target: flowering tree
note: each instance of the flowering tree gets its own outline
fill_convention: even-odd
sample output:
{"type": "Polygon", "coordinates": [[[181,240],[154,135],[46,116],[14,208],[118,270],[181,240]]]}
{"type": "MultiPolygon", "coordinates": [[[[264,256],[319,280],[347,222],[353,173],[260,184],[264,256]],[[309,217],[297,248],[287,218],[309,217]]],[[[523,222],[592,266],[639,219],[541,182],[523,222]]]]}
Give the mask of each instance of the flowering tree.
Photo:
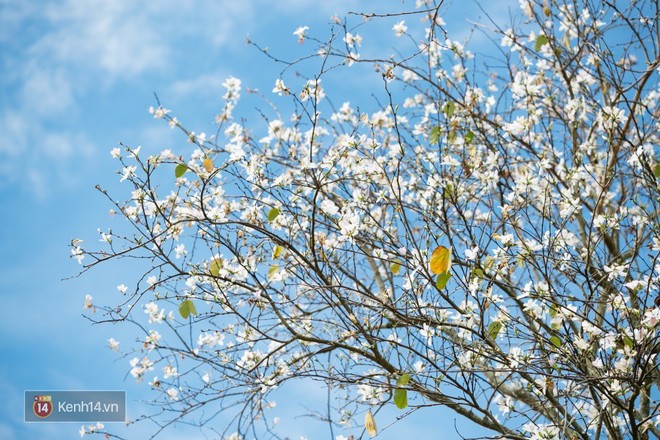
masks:
{"type": "Polygon", "coordinates": [[[122,304],[104,307],[87,300],[96,320],[135,324],[140,342],[130,353],[131,374],[154,389],[155,418],[165,425],[203,412],[195,422],[211,426],[216,413],[235,410],[236,417],[223,433],[240,439],[258,426],[271,432],[271,395],[287,381],[313,379],[328,389],[328,402],[320,409],[334,439],[376,433],[380,409],[387,405],[413,409],[445,406],[499,438],[638,439],[660,436],[659,349],[660,189],[658,81],[660,34],[657,2],[520,0],[521,11],[510,28],[494,21],[475,27],[490,39],[472,52],[446,34],[441,2],[417,0],[416,10],[398,14],[358,14],[334,21],[330,41],[314,40],[305,26],[294,33],[299,42],[312,47],[318,70],[307,80],[285,73],[275,81],[275,102],[292,113],[263,112],[264,126],[237,121],[234,115],[243,88],[238,78],[227,78],[224,109],[217,117],[217,137],[190,132],[160,103],[151,112],[185,134],[191,148],[143,156],[137,147],[111,152],[122,163],[121,178],[133,191],[113,208],[127,220],[128,232],[101,232],[105,247],[96,251],[75,240],[71,252],[86,269],[116,258],[135,257],[149,264],[131,289],[121,284],[122,304]],[[373,81],[383,84],[375,111],[363,112],[347,101],[336,108],[322,87],[322,78],[364,65],[374,66],[373,81]],[[364,53],[370,25],[386,22],[399,55],[380,57],[364,53]]]}

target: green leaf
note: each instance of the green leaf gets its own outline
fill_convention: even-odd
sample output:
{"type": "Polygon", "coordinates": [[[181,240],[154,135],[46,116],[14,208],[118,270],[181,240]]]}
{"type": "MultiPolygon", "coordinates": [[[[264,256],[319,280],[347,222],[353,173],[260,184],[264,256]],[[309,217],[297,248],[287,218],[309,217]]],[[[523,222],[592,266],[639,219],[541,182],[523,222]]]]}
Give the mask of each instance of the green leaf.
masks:
{"type": "Polygon", "coordinates": [[[625,335],[623,339],[624,345],[630,349],[633,349],[634,345],[634,343],[632,339],[629,336],[625,335]]]}
{"type": "Polygon", "coordinates": [[[494,340],[498,335],[502,327],[502,323],[498,321],[493,321],[489,326],[488,331],[488,335],[490,338],[494,340]]]}
{"type": "Polygon", "coordinates": [[[660,163],[656,163],[654,167],[654,174],[656,178],[660,178],[660,163]]]}
{"type": "Polygon", "coordinates": [[[410,374],[408,373],[403,373],[397,380],[396,385],[397,387],[401,387],[406,386],[410,379],[410,374]]]}
{"type": "Polygon", "coordinates": [[[450,101],[443,107],[443,111],[446,115],[448,118],[452,117],[455,111],[455,108],[456,106],[454,102],[450,101]]]}
{"type": "Polygon", "coordinates": [[[556,347],[559,348],[562,346],[562,343],[559,337],[555,335],[555,336],[550,337],[549,341],[556,347]]]}
{"type": "Polygon", "coordinates": [[[465,136],[465,138],[464,139],[466,144],[471,144],[474,138],[474,133],[471,131],[469,131],[465,136]]]}
{"type": "Polygon", "coordinates": [[[390,266],[390,271],[391,271],[393,275],[397,275],[400,273],[401,269],[401,265],[399,261],[397,260],[392,262],[391,262],[389,268],[390,266]]]}
{"type": "Polygon", "coordinates": [[[396,388],[394,391],[394,402],[398,409],[404,409],[408,406],[407,391],[407,390],[402,388],[396,388]]]}
{"type": "Polygon", "coordinates": [[[190,312],[193,316],[197,316],[198,314],[198,313],[194,304],[192,300],[188,300],[188,307],[190,312]]]}
{"type": "Polygon", "coordinates": [[[472,270],[470,274],[472,278],[483,278],[484,274],[482,269],[478,268],[476,268],[472,270]]]}
{"type": "Polygon", "coordinates": [[[429,140],[431,144],[435,144],[439,143],[440,137],[442,133],[442,127],[438,126],[435,126],[431,131],[429,140]]]}
{"type": "Polygon", "coordinates": [[[223,260],[219,258],[215,258],[211,263],[209,269],[212,276],[216,276],[216,278],[219,274],[219,272],[223,265],[223,260]]]}
{"type": "Polygon", "coordinates": [[[540,51],[543,46],[548,43],[548,39],[546,35],[542,34],[540,34],[537,38],[534,46],[534,50],[536,51],[540,51]]]}
{"type": "Polygon", "coordinates": [[[278,216],[280,214],[280,210],[277,208],[274,208],[270,209],[267,215],[268,220],[271,222],[275,220],[278,216]]]}
{"type": "Polygon", "coordinates": [[[270,282],[274,276],[278,271],[279,270],[279,266],[277,265],[273,265],[269,267],[267,278],[270,282]]]}
{"type": "Polygon", "coordinates": [[[189,299],[183,301],[182,302],[179,307],[179,312],[181,316],[185,319],[189,319],[187,318],[192,314],[193,316],[197,316],[198,314],[195,307],[193,302],[189,299]]]}
{"type": "Polygon", "coordinates": [[[185,174],[188,169],[188,167],[184,164],[180,164],[176,166],[175,171],[175,176],[176,178],[180,178],[185,174]]]}
{"type": "Polygon", "coordinates": [[[179,312],[181,316],[185,319],[187,319],[189,317],[190,313],[188,306],[188,301],[190,300],[186,300],[182,302],[179,307],[179,312]]]}
{"type": "Polygon", "coordinates": [[[443,188],[443,197],[446,198],[451,198],[454,192],[453,186],[451,183],[447,183],[443,188]]]}
{"type": "Polygon", "coordinates": [[[549,313],[550,318],[555,318],[557,314],[557,308],[555,304],[551,304],[550,306],[549,313]]]}
{"type": "Polygon", "coordinates": [[[454,130],[453,130],[449,132],[447,136],[447,139],[450,144],[453,144],[455,141],[457,137],[456,131],[454,130]]]}
{"type": "Polygon", "coordinates": [[[440,290],[442,290],[446,285],[451,276],[451,272],[446,272],[438,275],[436,281],[436,287],[440,290]]]}

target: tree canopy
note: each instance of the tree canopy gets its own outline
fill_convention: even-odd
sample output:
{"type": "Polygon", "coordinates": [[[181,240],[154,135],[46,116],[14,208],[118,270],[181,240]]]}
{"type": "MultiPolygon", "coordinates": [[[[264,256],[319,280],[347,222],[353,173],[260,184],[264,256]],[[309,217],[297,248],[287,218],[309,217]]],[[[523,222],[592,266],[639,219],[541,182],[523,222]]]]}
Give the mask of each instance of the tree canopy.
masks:
{"type": "Polygon", "coordinates": [[[126,222],[121,231],[102,230],[100,250],[74,240],[71,251],[86,270],[119,258],[138,258],[146,269],[131,288],[121,284],[117,304],[101,305],[88,298],[91,319],[135,326],[138,343],[127,351],[133,377],[153,388],[155,413],[149,416],[164,426],[183,419],[211,427],[218,412],[236,414],[230,425],[214,427],[225,439],[277,437],[279,430],[267,415],[277,388],[292,380],[315,380],[329,392],[317,409],[335,439],[378,435],[378,427],[394,421],[378,419],[383,406],[431,412],[440,405],[483,427],[493,438],[526,439],[660,438],[660,401],[658,364],[660,311],[659,134],[658,81],[660,33],[657,2],[520,0],[520,9],[506,24],[485,18],[473,27],[472,37],[458,41],[447,32],[443,17],[448,6],[434,0],[419,0],[413,9],[394,13],[356,13],[330,22],[331,39],[318,40],[306,26],[297,29],[291,43],[310,48],[305,70],[297,71],[302,60],[287,60],[250,41],[283,69],[257,118],[250,120],[234,117],[245,87],[237,77],[225,80],[224,106],[216,118],[216,135],[196,134],[159,101],[150,112],[182,133],[189,145],[148,155],[129,145],[112,151],[129,192],[120,201],[99,186],[126,222]],[[323,79],[371,66],[371,79],[381,94],[363,97],[357,89],[352,102],[335,102],[323,79]],[[387,26],[389,37],[373,32],[381,47],[396,47],[389,56],[369,53],[366,45],[374,26],[387,26]]]}

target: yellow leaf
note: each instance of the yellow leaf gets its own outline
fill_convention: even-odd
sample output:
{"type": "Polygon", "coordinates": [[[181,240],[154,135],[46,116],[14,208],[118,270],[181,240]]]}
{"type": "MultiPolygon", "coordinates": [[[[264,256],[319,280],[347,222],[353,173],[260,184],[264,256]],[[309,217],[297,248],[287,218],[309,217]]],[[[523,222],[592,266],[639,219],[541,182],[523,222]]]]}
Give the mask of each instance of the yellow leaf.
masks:
{"type": "Polygon", "coordinates": [[[221,268],[223,267],[223,260],[220,258],[216,258],[211,262],[210,267],[210,272],[212,276],[218,276],[221,268]]]}
{"type": "Polygon", "coordinates": [[[282,246],[278,245],[277,244],[274,248],[273,253],[273,259],[277,259],[282,253],[283,249],[282,246]]]}
{"type": "Polygon", "coordinates": [[[451,250],[443,246],[440,246],[434,250],[430,258],[430,269],[434,274],[438,274],[447,273],[451,266],[451,250]]]}
{"type": "Polygon", "coordinates": [[[268,281],[272,281],[275,276],[278,272],[279,270],[279,266],[277,265],[273,265],[269,268],[267,277],[268,281]]]}
{"type": "Polygon", "coordinates": [[[365,428],[368,434],[372,437],[374,437],[377,433],[377,429],[376,425],[375,420],[371,412],[372,411],[367,411],[366,415],[365,416],[365,428]]]}
{"type": "Polygon", "coordinates": [[[214,168],[214,165],[212,160],[213,159],[207,158],[203,161],[203,165],[206,171],[209,173],[213,172],[214,168]]]}

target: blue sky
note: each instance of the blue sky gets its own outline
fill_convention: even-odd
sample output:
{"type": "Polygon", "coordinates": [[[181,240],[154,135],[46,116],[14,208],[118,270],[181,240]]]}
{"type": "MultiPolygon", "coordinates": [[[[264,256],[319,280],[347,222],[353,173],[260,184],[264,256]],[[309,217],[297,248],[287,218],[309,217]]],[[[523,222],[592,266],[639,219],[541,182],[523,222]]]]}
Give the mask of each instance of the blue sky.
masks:
{"type": "MultiPolygon", "coordinates": [[[[108,204],[93,187],[99,183],[122,195],[109,151],[121,142],[155,151],[170,147],[175,153],[185,147],[185,141],[147,113],[156,92],[167,108],[172,108],[188,129],[211,132],[213,117],[221,107],[222,83],[229,74],[240,78],[245,86],[269,93],[281,68],[244,42],[246,36],[282,55],[311,48],[298,46],[292,32],[303,24],[319,39],[327,37],[330,14],[344,15],[348,10],[389,11],[414,7],[414,2],[341,0],[331,1],[298,0],[180,1],[137,2],[129,0],[0,0],[0,205],[2,209],[0,291],[2,318],[0,322],[0,438],[8,440],[30,438],[77,439],[79,424],[23,424],[23,396],[25,389],[127,389],[130,416],[140,411],[147,387],[135,385],[127,360],[104,346],[109,336],[131,343],[130,330],[109,326],[94,326],[82,317],[85,294],[98,298],[111,298],[117,285],[130,277],[131,266],[126,264],[97,269],[80,278],[64,281],[80,268],[69,257],[68,244],[73,237],[92,242],[98,240],[96,228],[112,226],[108,204]]],[[[383,433],[379,438],[396,438],[405,433],[431,434],[439,439],[439,424],[447,438],[455,438],[453,415],[436,409],[410,418],[383,433]]],[[[445,17],[457,40],[467,35],[467,19],[477,20],[479,13],[475,2],[466,6],[450,5],[451,14],[445,17]]],[[[355,74],[326,85],[326,93],[356,98],[355,89],[368,96],[363,87],[373,85],[365,76],[355,74]]],[[[290,437],[328,438],[327,431],[304,419],[290,419],[290,437]]],[[[291,387],[288,402],[301,407],[310,387],[305,384],[291,387]]],[[[514,13],[518,2],[502,1],[488,2],[492,13],[506,19],[511,3],[514,13]]],[[[178,426],[162,438],[204,438],[199,431],[178,426]]],[[[129,430],[128,438],[143,438],[154,429],[145,424],[129,430]]],[[[467,422],[456,420],[466,434],[478,432],[467,427],[467,422]]],[[[383,25],[384,32],[392,28],[389,22],[383,25]]]]}

